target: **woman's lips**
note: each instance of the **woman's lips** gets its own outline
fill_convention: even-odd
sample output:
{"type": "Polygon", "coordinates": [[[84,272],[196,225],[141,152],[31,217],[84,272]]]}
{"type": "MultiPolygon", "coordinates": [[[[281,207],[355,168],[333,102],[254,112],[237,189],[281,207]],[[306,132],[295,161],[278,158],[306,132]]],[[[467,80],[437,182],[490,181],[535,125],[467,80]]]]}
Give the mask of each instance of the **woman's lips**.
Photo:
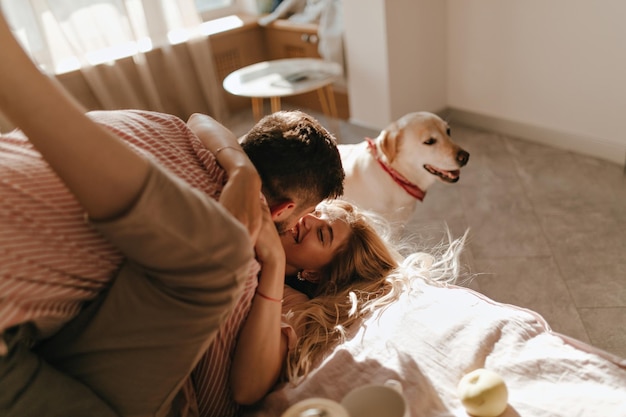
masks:
{"type": "Polygon", "coordinates": [[[292,230],[294,241],[297,243],[299,243],[299,232],[300,230],[299,223],[297,223],[292,230]]]}

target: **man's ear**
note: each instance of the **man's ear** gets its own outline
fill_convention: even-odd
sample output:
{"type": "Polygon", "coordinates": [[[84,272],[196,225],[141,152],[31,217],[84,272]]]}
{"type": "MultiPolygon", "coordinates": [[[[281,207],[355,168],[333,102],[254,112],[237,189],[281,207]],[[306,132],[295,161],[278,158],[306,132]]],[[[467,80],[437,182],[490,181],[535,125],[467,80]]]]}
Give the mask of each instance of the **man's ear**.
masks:
{"type": "Polygon", "coordinates": [[[290,200],[289,200],[273,205],[270,209],[273,221],[276,222],[282,221],[288,218],[294,211],[296,207],[296,203],[290,200]]]}

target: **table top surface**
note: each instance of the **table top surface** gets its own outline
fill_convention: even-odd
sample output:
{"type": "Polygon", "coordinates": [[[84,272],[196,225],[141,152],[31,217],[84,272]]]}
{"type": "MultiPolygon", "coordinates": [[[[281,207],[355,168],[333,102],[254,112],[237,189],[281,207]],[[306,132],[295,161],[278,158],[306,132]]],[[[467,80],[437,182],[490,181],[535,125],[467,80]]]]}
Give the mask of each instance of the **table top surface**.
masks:
{"type": "Polygon", "coordinates": [[[312,58],[288,58],[257,63],[244,67],[233,72],[224,79],[223,86],[231,94],[248,97],[276,97],[289,96],[313,91],[330,84],[342,76],[342,67],[338,63],[312,58]]]}

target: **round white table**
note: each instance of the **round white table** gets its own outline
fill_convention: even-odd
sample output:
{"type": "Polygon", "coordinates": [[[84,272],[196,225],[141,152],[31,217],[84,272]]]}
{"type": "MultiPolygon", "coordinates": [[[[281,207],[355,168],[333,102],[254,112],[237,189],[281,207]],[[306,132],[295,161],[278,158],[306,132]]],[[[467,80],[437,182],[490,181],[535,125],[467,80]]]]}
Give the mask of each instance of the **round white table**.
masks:
{"type": "Polygon", "coordinates": [[[257,63],[239,69],[229,74],[223,81],[224,88],[232,95],[251,97],[253,114],[257,121],[263,116],[263,98],[269,98],[272,112],[280,110],[281,106],[280,101],[281,97],[291,96],[317,90],[323,113],[336,119],[337,109],[331,84],[342,75],[342,67],[338,63],[312,58],[288,58],[257,63]]]}

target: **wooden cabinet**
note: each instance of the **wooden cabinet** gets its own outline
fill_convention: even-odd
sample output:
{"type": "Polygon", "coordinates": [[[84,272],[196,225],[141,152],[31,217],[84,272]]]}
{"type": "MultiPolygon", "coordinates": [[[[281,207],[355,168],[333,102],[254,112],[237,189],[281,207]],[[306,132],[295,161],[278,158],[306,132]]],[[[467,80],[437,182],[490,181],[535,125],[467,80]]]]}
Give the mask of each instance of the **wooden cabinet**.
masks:
{"type": "MultiPolygon", "coordinates": [[[[278,19],[264,27],[265,42],[268,59],[299,58],[306,57],[321,58],[318,51],[318,28],[316,24],[308,23],[295,23],[291,21],[278,19]]],[[[284,101],[294,106],[306,108],[322,112],[322,108],[318,96],[316,92],[298,95],[284,98],[284,101]]],[[[339,117],[343,119],[349,119],[349,109],[347,93],[344,91],[340,91],[335,86],[334,95],[339,117]]]]}
{"type": "MultiPolygon", "coordinates": [[[[220,84],[228,74],[242,67],[262,61],[287,58],[301,58],[305,57],[320,58],[318,50],[318,29],[316,24],[305,24],[297,23],[287,20],[277,20],[264,27],[258,25],[256,16],[241,16],[243,24],[238,28],[210,35],[210,41],[218,79],[220,84]]],[[[303,94],[284,98],[284,102],[298,108],[309,109],[322,112],[322,108],[316,92],[303,94]]],[[[235,112],[246,108],[251,105],[249,98],[235,96],[224,91],[224,98],[230,111],[235,112]]],[[[348,101],[346,92],[334,88],[334,94],[339,117],[345,119],[349,119],[348,101]]]]}
{"type": "Polygon", "coordinates": [[[318,51],[318,42],[317,25],[313,24],[296,24],[288,20],[276,20],[265,27],[265,42],[268,53],[268,59],[297,58],[307,57],[320,58],[318,51]]]}
{"type": "MultiPolygon", "coordinates": [[[[217,75],[220,86],[226,76],[232,72],[245,66],[260,62],[268,59],[263,28],[258,25],[256,16],[240,16],[243,23],[240,27],[223,32],[210,35],[211,46],[217,75]]],[[[250,107],[250,99],[229,94],[224,90],[224,98],[229,109],[232,112],[244,109],[250,107]]]]}

